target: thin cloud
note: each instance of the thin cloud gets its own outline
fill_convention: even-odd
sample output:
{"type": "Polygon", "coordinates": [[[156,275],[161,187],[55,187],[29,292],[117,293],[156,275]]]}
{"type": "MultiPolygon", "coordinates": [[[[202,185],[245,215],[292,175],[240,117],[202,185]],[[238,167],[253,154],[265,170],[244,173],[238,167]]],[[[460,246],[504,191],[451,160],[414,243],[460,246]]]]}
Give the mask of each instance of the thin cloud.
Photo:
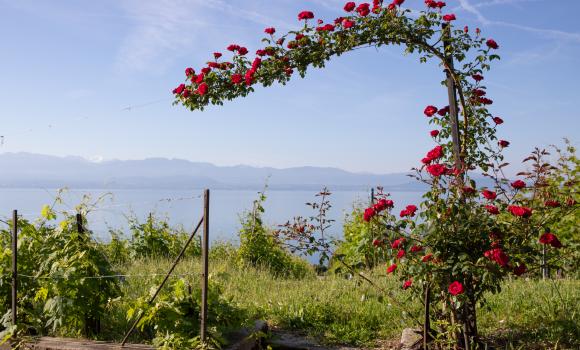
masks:
{"type": "Polygon", "coordinates": [[[459,0],[459,8],[474,15],[481,24],[486,25],[491,25],[508,27],[533,33],[556,40],[565,40],[580,43],[580,33],[568,32],[559,30],[539,28],[501,21],[492,21],[486,18],[478,8],[487,6],[513,4],[521,2],[530,2],[536,0],[495,0],[474,5],[468,0],[459,0]]]}
{"type": "MultiPolygon", "coordinates": [[[[239,29],[248,29],[242,22],[251,22],[265,27],[273,25],[280,28],[291,28],[293,25],[263,13],[235,6],[221,0],[144,0],[136,1],[125,2],[124,9],[133,20],[135,25],[125,39],[118,54],[117,65],[120,71],[141,71],[152,70],[163,71],[179,53],[190,52],[192,47],[204,47],[200,44],[223,40],[224,30],[215,30],[216,28],[239,29]],[[236,21],[224,21],[224,16],[240,20],[240,24],[236,26],[236,21]]],[[[248,1],[243,4],[248,7],[254,2],[248,1]]],[[[236,30],[238,36],[241,30],[236,30]]]]}

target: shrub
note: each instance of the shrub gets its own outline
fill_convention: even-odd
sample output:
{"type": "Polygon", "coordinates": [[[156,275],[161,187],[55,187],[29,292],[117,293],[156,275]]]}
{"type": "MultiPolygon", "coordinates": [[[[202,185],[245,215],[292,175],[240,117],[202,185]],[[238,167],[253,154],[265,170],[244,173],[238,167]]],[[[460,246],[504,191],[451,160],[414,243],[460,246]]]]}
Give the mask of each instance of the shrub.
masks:
{"type": "Polygon", "coordinates": [[[306,262],[288,253],[278,242],[273,234],[273,231],[264,225],[262,219],[262,215],[265,211],[263,205],[266,198],[264,192],[258,192],[258,198],[254,202],[252,211],[247,211],[243,213],[240,219],[242,227],[239,233],[240,241],[240,246],[237,253],[237,261],[239,265],[248,264],[252,266],[261,266],[266,268],[275,275],[280,276],[304,277],[311,270],[306,262]]]}

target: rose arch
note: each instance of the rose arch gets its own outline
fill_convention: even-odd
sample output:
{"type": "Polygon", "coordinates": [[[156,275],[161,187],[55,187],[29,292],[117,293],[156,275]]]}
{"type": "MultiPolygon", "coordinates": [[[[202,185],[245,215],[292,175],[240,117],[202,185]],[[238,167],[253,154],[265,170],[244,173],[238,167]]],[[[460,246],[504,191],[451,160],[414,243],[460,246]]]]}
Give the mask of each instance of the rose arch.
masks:
{"type": "Polygon", "coordinates": [[[230,44],[231,60],[225,60],[221,52],[215,52],[212,59],[201,69],[186,68],[186,82],[174,88],[175,102],[193,110],[202,110],[210,104],[221,105],[226,100],[247,96],[257,84],[269,86],[277,82],[285,85],[295,74],[305,77],[308,67],[322,68],[329,59],[360,48],[396,45],[405,47],[405,53],[417,53],[420,61],[437,60],[445,72],[444,84],[447,88],[449,98],[444,107],[427,106],[423,112],[433,127],[430,136],[436,144],[421,161],[421,166],[414,170],[417,180],[431,185],[419,207],[410,203],[398,216],[392,213],[393,202],[384,194],[364,212],[364,221],[382,229],[372,243],[390,260],[386,272],[398,275],[404,288],[423,301],[425,308],[423,322],[425,343],[437,333],[451,330],[457,344],[469,349],[478,342],[476,306],[484,301],[485,292],[499,292],[502,279],[509,275],[519,276],[539,263],[540,249],[547,247],[555,251],[563,246],[556,235],[541,225],[548,217],[573,208],[576,203],[564,193],[543,193],[537,180],[549,171],[542,168],[543,155],[538,153],[529,158],[536,172],[520,174],[525,179],[511,182],[503,175],[504,162],[501,151],[510,145],[508,141],[496,139],[496,129],[504,121],[487,110],[493,101],[488,98],[483,75],[490,67],[490,62],[500,58],[494,52],[499,46],[494,40],[482,37],[479,29],[453,28],[456,15],[443,11],[446,5],[443,1],[425,0],[425,8],[417,13],[402,7],[404,0],[395,0],[389,4],[376,0],[371,3],[346,2],[343,15],[328,23],[318,19],[309,11],[300,12],[297,19],[304,24],[300,29],[279,35],[275,28],[265,28],[264,47],[251,56],[246,47],[230,44]],[[494,187],[479,189],[470,174],[479,170],[494,181],[494,187]],[[429,319],[446,320],[446,325],[432,330],[429,319]]]}

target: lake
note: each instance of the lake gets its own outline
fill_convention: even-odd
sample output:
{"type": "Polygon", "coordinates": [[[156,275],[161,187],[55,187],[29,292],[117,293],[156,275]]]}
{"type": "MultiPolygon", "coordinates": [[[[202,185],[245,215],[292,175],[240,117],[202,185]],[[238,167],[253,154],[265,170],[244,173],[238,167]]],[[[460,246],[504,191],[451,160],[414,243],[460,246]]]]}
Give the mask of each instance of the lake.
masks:
{"type": "MultiPolygon", "coordinates": [[[[63,203],[58,205],[56,209],[74,211],[75,206],[81,202],[84,195],[89,195],[94,199],[106,195],[96,209],[87,215],[88,227],[100,239],[107,240],[110,236],[108,232],[109,228],[126,230],[127,224],[126,215],[133,213],[142,221],[151,213],[167,217],[171,225],[182,225],[189,231],[201,218],[203,205],[202,190],[159,190],[151,189],[135,190],[71,189],[62,194],[63,203]]],[[[237,241],[237,233],[240,227],[239,214],[252,208],[253,201],[257,198],[257,190],[212,190],[210,198],[210,240],[224,240],[237,241]]],[[[296,216],[309,216],[314,213],[304,203],[319,200],[315,191],[291,190],[268,190],[266,194],[264,222],[271,226],[282,224],[296,216]]],[[[42,206],[46,204],[52,204],[57,193],[56,189],[0,189],[0,217],[4,219],[10,217],[13,209],[17,209],[23,218],[33,220],[39,217],[42,206]]],[[[330,197],[332,207],[328,216],[336,221],[329,231],[334,237],[340,237],[345,214],[350,212],[354,203],[368,203],[370,196],[369,192],[355,191],[335,191],[330,197]]],[[[395,202],[395,213],[409,204],[418,204],[421,198],[421,192],[392,192],[391,197],[395,202]]]]}

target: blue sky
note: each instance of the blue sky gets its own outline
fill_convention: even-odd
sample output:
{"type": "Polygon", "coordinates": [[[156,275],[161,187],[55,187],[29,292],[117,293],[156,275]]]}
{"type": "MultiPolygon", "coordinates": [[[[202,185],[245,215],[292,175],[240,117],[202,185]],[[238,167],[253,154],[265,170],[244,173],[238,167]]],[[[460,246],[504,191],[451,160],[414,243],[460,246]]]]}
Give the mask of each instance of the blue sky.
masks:
{"type": "MultiPolygon", "coordinates": [[[[311,70],[305,79],[296,78],[289,85],[260,89],[250,96],[199,112],[190,112],[181,107],[171,105],[171,91],[184,77],[184,67],[201,67],[214,51],[224,51],[229,43],[245,44],[251,52],[258,48],[264,27],[275,26],[279,32],[299,27],[295,15],[302,10],[312,10],[320,18],[331,19],[341,14],[344,1],[326,0],[305,1],[289,0],[184,0],[17,1],[0,0],[0,78],[0,135],[5,136],[0,152],[30,152],[57,155],[77,155],[93,159],[140,159],[148,157],[181,158],[224,165],[242,164],[281,167],[309,165],[338,167],[352,171],[384,173],[409,170],[433,145],[422,109],[428,104],[445,105],[446,91],[438,84],[443,74],[436,64],[419,64],[417,58],[403,56],[401,47],[359,50],[334,60],[324,70],[311,70]]],[[[580,29],[577,18],[580,8],[579,0],[449,0],[447,11],[457,14],[457,26],[481,27],[484,35],[498,41],[502,58],[485,77],[493,101],[491,111],[506,120],[498,135],[513,142],[506,155],[515,164],[535,146],[561,142],[562,137],[570,137],[576,145],[580,140],[580,29]]],[[[405,6],[423,7],[423,0],[407,0],[405,6]]]]}

